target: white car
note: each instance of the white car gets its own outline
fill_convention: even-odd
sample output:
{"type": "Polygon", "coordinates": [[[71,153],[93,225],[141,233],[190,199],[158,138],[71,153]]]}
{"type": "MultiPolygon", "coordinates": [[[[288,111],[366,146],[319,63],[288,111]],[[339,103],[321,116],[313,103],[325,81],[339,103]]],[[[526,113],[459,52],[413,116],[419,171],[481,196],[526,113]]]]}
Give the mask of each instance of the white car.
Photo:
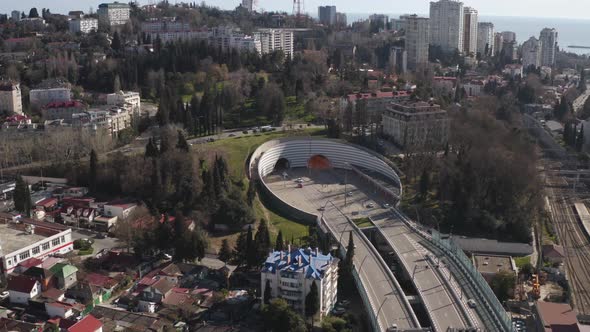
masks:
{"type": "Polygon", "coordinates": [[[474,308],[476,307],[476,303],[475,300],[471,299],[470,298],[467,302],[467,303],[470,308],[474,308]]]}
{"type": "Polygon", "coordinates": [[[384,203],[382,207],[385,209],[386,209],[390,208],[390,204],[386,203],[384,203]]]}
{"type": "Polygon", "coordinates": [[[5,299],[9,297],[9,293],[8,291],[4,291],[0,293],[0,300],[1,300],[5,299]]]}
{"type": "Polygon", "coordinates": [[[305,181],[301,178],[297,178],[295,181],[296,183],[300,183],[300,184],[304,182],[305,181]]]}
{"type": "Polygon", "coordinates": [[[353,192],[349,192],[346,194],[348,197],[352,197],[353,196],[353,192]]]}
{"type": "Polygon", "coordinates": [[[368,208],[374,208],[375,207],[374,203],[369,203],[365,206],[368,208]]]}

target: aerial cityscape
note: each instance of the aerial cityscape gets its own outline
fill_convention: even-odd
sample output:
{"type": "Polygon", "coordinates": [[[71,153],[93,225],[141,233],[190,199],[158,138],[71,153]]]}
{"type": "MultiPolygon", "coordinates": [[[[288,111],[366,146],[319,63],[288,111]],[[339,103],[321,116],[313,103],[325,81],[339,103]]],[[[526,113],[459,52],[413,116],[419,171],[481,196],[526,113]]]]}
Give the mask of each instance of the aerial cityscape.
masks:
{"type": "MultiPolygon", "coordinates": [[[[280,4],[261,0],[221,0],[206,3],[158,0],[107,3],[27,0],[0,4],[0,331],[113,332],[117,331],[280,332],[361,332],[590,331],[590,91],[587,87],[590,70],[590,21],[562,17],[564,4],[538,2],[530,12],[486,12],[493,6],[477,0],[443,0],[395,5],[383,12],[383,1],[370,0],[364,13],[348,1],[290,0],[280,4]],[[533,17],[539,12],[556,14],[543,19],[533,17]]],[[[586,9],[573,1],[570,8],[586,9]]]]}

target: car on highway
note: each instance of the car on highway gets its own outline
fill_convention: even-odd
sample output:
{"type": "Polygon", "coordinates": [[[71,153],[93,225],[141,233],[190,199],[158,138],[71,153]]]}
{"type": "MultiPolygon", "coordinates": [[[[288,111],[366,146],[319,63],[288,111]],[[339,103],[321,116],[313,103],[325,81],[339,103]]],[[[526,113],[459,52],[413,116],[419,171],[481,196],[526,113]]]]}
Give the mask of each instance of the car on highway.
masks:
{"type": "Polygon", "coordinates": [[[297,178],[295,181],[295,182],[300,184],[304,182],[305,181],[301,178],[297,178]]]}
{"type": "Polygon", "coordinates": [[[385,209],[387,209],[391,207],[391,205],[387,203],[385,203],[381,206],[385,209]]]}
{"type": "Polygon", "coordinates": [[[323,206],[319,208],[318,207],[318,211],[325,211],[325,207],[323,206]]]}
{"type": "Polygon", "coordinates": [[[476,307],[476,303],[475,300],[471,299],[470,298],[467,302],[467,303],[470,308],[474,308],[476,307]]]}
{"type": "Polygon", "coordinates": [[[346,310],[345,308],[336,306],[332,311],[333,314],[337,316],[342,315],[346,312],[346,310]]]}
{"type": "Polygon", "coordinates": [[[346,196],[351,197],[353,196],[353,192],[348,192],[346,195],[346,196]]]}
{"type": "Polygon", "coordinates": [[[365,207],[370,208],[374,208],[375,207],[374,203],[369,203],[365,205],[367,206],[365,207]]]}

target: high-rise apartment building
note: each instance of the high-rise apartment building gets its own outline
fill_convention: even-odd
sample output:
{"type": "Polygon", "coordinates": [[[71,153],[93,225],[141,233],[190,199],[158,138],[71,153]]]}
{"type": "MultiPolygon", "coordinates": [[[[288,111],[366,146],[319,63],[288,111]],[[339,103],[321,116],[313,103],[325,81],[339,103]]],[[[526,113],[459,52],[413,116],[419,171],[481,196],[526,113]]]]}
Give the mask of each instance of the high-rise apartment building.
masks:
{"type": "Polygon", "coordinates": [[[294,34],[292,30],[284,29],[260,29],[253,33],[255,38],[260,41],[261,49],[261,53],[264,54],[270,53],[278,50],[282,50],[287,58],[292,58],[294,53],[294,34]]]}
{"type": "Polygon", "coordinates": [[[347,15],[344,13],[337,12],[336,15],[336,24],[342,27],[346,27],[347,25],[347,15]]]}
{"type": "Polygon", "coordinates": [[[498,32],[494,34],[494,52],[493,54],[495,55],[501,52],[504,43],[503,34],[499,32],[498,32]]]}
{"type": "Polygon", "coordinates": [[[541,43],[541,65],[544,66],[553,67],[555,64],[557,46],[558,32],[554,29],[546,28],[541,31],[539,39],[541,43]]]}
{"type": "Polygon", "coordinates": [[[319,6],[318,9],[318,15],[320,23],[327,26],[332,26],[336,24],[337,22],[337,11],[336,6],[319,6]]]}
{"type": "Polygon", "coordinates": [[[129,20],[130,16],[130,9],[129,5],[125,3],[114,2],[112,3],[106,3],[100,4],[97,12],[99,17],[99,25],[103,26],[108,29],[112,27],[118,26],[126,24],[129,20]]]}
{"type": "Polygon", "coordinates": [[[503,40],[503,42],[512,42],[516,41],[516,33],[511,31],[505,31],[501,32],[503,40]]]}
{"type": "Polygon", "coordinates": [[[21,12],[17,10],[13,10],[11,13],[11,19],[15,22],[16,22],[20,21],[21,17],[21,12]]]}
{"type": "Polygon", "coordinates": [[[405,28],[406,38],[405,46],[407,53],[407,65],[408,69],[414,71],[419,68],[428,64],[429,50],[429,19],[415,15],[410,15],[405,17],[405,28]]]}
{"type": "Polygon", "coordinates": [[[463,31],[464,35],[463,40],[463,53],[466,55],[472,55],[476,54],[477,50],[478,28],[478,11],[471,7],[464,7],[464,26],[463,31]]]}
{"type": "Polygon", "coordinates": [[[98,31],[98,21],[96,18],[84,17],[74,18],[69,21],[69,31],[73,33],[77,33],[79,32],[85,34],[89,33],[92,31],[98,31]]]}
{"type": "Polygon", "coordinates": [[[455,0],[440,0],[436,2],[430,2],[430,43],[437,46],[440,46],[444,52],[452,52],[455,50],[463,51],[463,41],[464,35],[463,30],[464,26],[463,22],[464,18],[463,3],[455,0]]]}
{"type": "Polygon", "coordinates": [[[484,56],[494,55],[494,49],[495,45],[494,41],[494,27],[493,23],[487,22],[479,22],[478,25],[478,31],[477,52],[484,56]]]}
{"type": "Polygon", "coordinates": [[[369,19],[370,23],[375,24],[381,27],[383,27],[384,30],[387,30],[389,21],[389,17],[388,15],[380,14],[373,14],[369,16],[369,19]]]}
{"type": "Polygon", "coordinates": [[[539,40],[534,37],[530,37],[527,41],[523,43],[522,48],[522,60],[523,70],[525,70],[532,66],[534,66],[535,69],[541,66],[541,56],[542,44],[539,40]]]}
{"type": "Polygon", "coordinates": [[[10,113],[23,114],[22,105],[22,97],[21,93],[20,84],[9,81],[0,81],[0,112],[6,112],[10,113]]]}
{"type": "Polygon", "coordinates": [[[389,63],[391,70],[395,71],[396,74],[404,74],[407,70],[407,52],[404,48],[400,47],[391,47],[390,52],[389,63]]]}
{"type": "Polygon", "coordinates": [[[245,8],[248,12],[252,12],[253,10],[253,0],[242,0],[241,5],[241,7],[245,8]]]}

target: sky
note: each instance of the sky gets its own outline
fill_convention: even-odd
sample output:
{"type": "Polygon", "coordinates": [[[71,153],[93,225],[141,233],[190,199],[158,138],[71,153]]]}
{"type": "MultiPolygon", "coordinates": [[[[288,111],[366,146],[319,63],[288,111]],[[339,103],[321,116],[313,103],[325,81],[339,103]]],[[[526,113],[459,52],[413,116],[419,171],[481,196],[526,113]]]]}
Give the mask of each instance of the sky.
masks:
{"type": "MultiPolygon", "coordinates": [[[[578,19],[590,19],[590,0],[464,0],[464,5],[476,8],[482,16],[516,16],[573,18],[578,19]]],[[[338,11],[348,13],[408,13],[427,14],[429,10],[429,0],[367,0],[363,1],[353,0],[305,0],[305,11],[315,16],[319,5],[336,5],[338,11]]],[[[0,0],[0,13],[8,13],[15,9],[28,12],[31,7],[50,8],[52,12],[61,13],[66,13],[70,10],[82,10],[87,12],[90,7],[96,9],[102,1],[98,0],[22,0],[16,1],[0,0]]],[[[254,0],[259,2],[257,7],[267,10],[275,10],[292,11],[292,0],[254,0]]],[[[207,4],[226,9],[233,9],[239,4],[241,0],[207,0],[207,4]]],[[[146,4],[149,0],[140,0],[140,4],[146,4]]],[[[168,0],[173,4],[175,0],[168,0]]]]}

